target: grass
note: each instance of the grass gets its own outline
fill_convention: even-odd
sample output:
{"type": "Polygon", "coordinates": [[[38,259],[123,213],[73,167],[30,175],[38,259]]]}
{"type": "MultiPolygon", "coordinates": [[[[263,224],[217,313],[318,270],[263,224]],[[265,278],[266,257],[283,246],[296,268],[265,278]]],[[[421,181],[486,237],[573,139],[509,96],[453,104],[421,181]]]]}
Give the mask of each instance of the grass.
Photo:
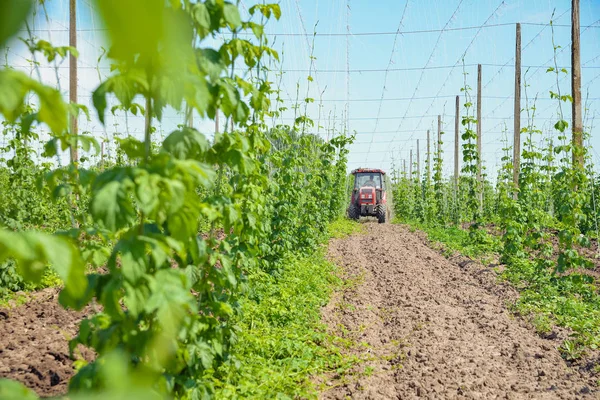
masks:
{"type": "MultiPolygon", "coordinates": [[[[215,383],[215,398],[270,398],[285,399],[317,397],[317,389],[311,380],[311,376],[332,371],[342,373],[350,369],[355,361],[342,355],[338,346],[339,340],[328,334],[321,322],[320,308],[327,304],[333,291],[344,288],[344,282],[339,277],[337,267],[325,258],[324,248],[313,254],[291,257],[285,262],[281,273],[276,277],[258,270],[249,275],[250,291],[241,303],[243,312],[238,324],[239,328],[238,340],[233,349],[233,358],[216,373],[220,377],[215,383]]],[[[360,232],[362,228],[359,224],[345,220],[337,220],[328,227],[329,236],[337,238],[360,232]]]]}
{"type": "Polygon", "coordinates": [[[342,238],[347,237],[353,234],[358,234],[365,233],[365,226],[357,222],[346,219],[338,219],[329,224],[328,229],[328,234],[330,238],[342,238]]]}
{"type": "Polygon", "coordinates": [[[0,308],[12,308],[26,303],[31,297],[31,293],[49,287],[59,287],[63,282],[52,268],[47,268],[44,273],[40,282],[34,284],[23,280],[19,275],[15,273],[16,267],[12,266],[10,262],[0,264],[0,281],[3,283],[0,286],[0,308]],[[13,271],[9,271],[8,268],[13,268],[13,271]]]}
{"type": "Polygon", "coordinates": [[[430,241],[442,248],[447,257],[456,251],[467,257],[480,260],[491,257],[499,252],[501,244],[499,238],[493,236],[482,230],[475,232],[470,232],[455,226],[429,226],[416,221],[395,221],[406,225],[412,229],[413,231],[417,229],[426,233],[430,241]]]}

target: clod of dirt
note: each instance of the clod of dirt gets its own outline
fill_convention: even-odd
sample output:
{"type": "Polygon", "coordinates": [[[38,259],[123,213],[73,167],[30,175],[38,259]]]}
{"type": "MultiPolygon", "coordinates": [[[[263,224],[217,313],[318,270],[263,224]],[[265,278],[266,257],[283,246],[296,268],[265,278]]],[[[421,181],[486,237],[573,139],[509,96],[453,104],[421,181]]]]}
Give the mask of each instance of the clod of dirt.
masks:
{"type": "Polygon", "coordinates": [[[353,343],[345,351],[366,360],[351,372],[338,378],[330,376],[320,378],[333,384],[323,386],[320,397],[324,399],[408,399],[420,397],[435,399],[493,399],[497,398],[532,399],[569,399],[596,398],[600,393],[591,376],[569,368],[560,356],[555,344],[539,336],[507,311],[505,303],[516,296],[514,289],[496,282],[496,275],[492,270],[471,261],[459,266],[427,246],[424,238],[400,226],[366,223],[368,234],[333,240],[329,247],[329,257],[343,268],[346,276],[353,285],[343,293],[337,294],[323,310],[323,319],[333,332],[353,343]]]}

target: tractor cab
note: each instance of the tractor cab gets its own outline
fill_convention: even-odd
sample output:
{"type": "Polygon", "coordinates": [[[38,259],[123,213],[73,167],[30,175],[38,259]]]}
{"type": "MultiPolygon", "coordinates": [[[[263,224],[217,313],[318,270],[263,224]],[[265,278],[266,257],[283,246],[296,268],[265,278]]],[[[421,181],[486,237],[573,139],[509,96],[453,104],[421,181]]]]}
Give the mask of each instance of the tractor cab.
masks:
{"type": "Polygon", "coordinates": [[[387,214],[386,196],[385,187],[385,172],[379,169],[374,169],[360,168],[353,171],[354,183],[348,214],[350,218],[357,219],[361,216],[372,216],[377,217],[380,223],[385,222],[387,214]]]}

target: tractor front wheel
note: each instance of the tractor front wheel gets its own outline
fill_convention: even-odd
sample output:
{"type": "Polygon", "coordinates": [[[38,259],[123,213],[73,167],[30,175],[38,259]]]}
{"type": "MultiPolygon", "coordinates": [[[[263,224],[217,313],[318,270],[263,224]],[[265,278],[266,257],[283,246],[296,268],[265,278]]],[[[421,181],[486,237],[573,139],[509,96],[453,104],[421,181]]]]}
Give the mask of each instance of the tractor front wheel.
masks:
{"type": "Polygon", "coordinates": [[[360,216],[360,210],[356,204],[351,204],[348,209],[348,216],[350,219],[358,221],[360,216]]]}
{"type": "Polygon", "coordinates": [[[386,222],[386,217],[387,213],[386,206],[385,204],[380,204],[376,206],[376,216],[380,224],[386,222]]]}

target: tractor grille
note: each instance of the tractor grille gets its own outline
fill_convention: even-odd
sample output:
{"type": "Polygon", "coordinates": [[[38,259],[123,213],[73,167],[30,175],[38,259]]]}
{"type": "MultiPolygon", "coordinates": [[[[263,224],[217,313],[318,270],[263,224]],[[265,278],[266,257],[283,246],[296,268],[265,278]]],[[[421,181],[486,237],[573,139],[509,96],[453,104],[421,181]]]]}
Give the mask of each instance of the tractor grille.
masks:
{"type": "Polygon", "coordinates": [[[375,195],[373,190],[371,189],[361,189],[360,192],[360,199],[361,201],[365,201],[372,202],[373,199],[375,195]]]}

